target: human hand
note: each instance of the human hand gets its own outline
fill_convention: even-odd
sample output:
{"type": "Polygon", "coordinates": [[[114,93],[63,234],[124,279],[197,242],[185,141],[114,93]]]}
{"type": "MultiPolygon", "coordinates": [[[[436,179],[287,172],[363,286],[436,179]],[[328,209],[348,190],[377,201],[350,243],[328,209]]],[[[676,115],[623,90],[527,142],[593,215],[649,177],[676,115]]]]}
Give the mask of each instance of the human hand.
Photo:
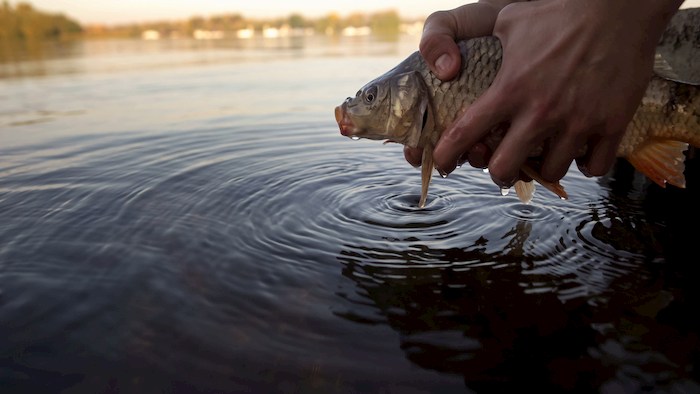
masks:
{"type": "MultiPolygon", "coordinates": [[[[577,159],[582,173],[591,176],[603,175],[612,165],[619,142],[641,99],[651,74],[654,50],[665,25],[683,1],[674,0],[662,1],[543,0],[534,2],[508,5],[499,12],[492,31],[501,41],[503,48],[503,64],[491,87],[444,131],[434,151],[436,165],[443,173],[450,173],[461,160],[481,157],[482,165],[487,162],[493,181],[502,187],[509,187],[518,179],[522,165],[535,148],[545,146],[540,174],[544,179],[553,182],[562,178],[573,160],[577,159]],[[492,155],[478,143],[494,126],[508,124],[509,130],[492,155]]],[[[457,39],[463,39],[464,30],[445,23],[457,39]]],[[[445,41],[445,33],[436,34],[428,27],[423,35],[445,41]]],[[[404,152],[408,161],[415,165],[409,150],[404,152]]],[[[461,22],[454,13],[451,18],[461,22]]]]}
{"type": "MultiPolygon", "coordinates": [[[[491,35],[498,15],[502,8],[511,3],[518,2],[511,0],[482,0],[477,3],[467,4],[449,11],[438,11],[432,14],[426,19],[420,45],[420,52],[434,74],[444,81],[448,81],[457,76],[461,67],[461,61],[460,52],[456,42],[464,39],[491,35]]],[[[487,167],[491,152],[484,144],[476,143],[463,158],[458,159],[460,165],[467,161],[474,167],[483,168],[487,167]]],[[[412,148],[404,145],[404,157],[412,165],[416,167],[421,166],[422,148],[412,148]]]]}

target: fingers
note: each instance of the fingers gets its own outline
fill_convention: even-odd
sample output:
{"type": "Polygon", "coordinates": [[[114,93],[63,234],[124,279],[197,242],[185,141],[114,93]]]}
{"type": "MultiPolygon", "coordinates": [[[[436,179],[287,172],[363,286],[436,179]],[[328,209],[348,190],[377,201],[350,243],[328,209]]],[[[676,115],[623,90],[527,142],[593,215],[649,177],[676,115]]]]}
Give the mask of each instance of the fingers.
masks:
{"type": "MultiPolygon", "coordinates": [[[[487,168],[491,155],[491,151],[485,144],[481,143],[476,143],[466,154],[466,158],[469,163],[472,167],[479,168],[487,168]]],[[[462,159],[465,158],[463,154],[462,159]]]]}
{"type": "Polygon", "coordinates": [[[623,133],[612,133],[613,136],[601,138],[598,142],[592,143],[589,142],[587,159],[577,163],[583,174],[590,177],[593,176],[601,176],[606,174],[614,164],[618,147],[623,133]]]}
{"type": "Polygon", "coordinates": [[[532,130],[542,130],[542,124],[536,116],[516,118],[512,123],[508,131],[494,152],[489,163],[489,172],[493,181],[501,188],[510,188],[520,177],[521,173],[521,169],[531,152],[540,146],[549,133],[536,133],[532,130]]]}
{"type": "Polygon", "coordinates": [[[601,126],[587,133],[576,132],[573,128],[569,134],[579,138],[558,138],[546,158],[541,173],[543,178],[550,181],[556,181],[564,177],[572,161],[575,160],[579,171],[587,177],[602,176],[608,172],[616,160],[619,141],[618,135],[623,133],[609,132],[603,136],[599,131],[604,126],[601,126]]]}
{"type": "Polygon", "coordinates": [[[461,59],[458,46],[455,41],[456,39],[457,21],[451,11],[440,11],[430,15],[426,21],[419,46],[421,54],[426,61],[432,72],[442,80],[449,80],[455,77],[458,73],[461,63],[461,59]]]}
{"type": "MultiPolygon", "coordinates": [[[[456,168],[460,159],[465,153],[469,154],[488,132],[492,130],[494,125],[499,124],[505,114],[502,110],[504,106],[497,105],[494,94],[495,90],[488,90],[453,122],[442,134],[434,150],[434,158],[435,164],[442,174],[449,174],[456,168]]],[[[478,161],[479,150],[473,152],[478,161]]]]}
{"type": "Polygon", "coordinates": [[[488,3],[475,3],[466,5],[447,11],[439,11],[432,14],[426,19],[419,47],[421,55],[425,58],[432,72],[445,81],[454,78],[458,73],[461,67],[461,57],[455,41],[463,39],[487,35],[492,33],[496,18],[501,7],[488,3]]]}
{"type": "Polygon", "coordinates": [[[566,132],[557,134],[550,142],[549,146],[545,155],[543,164],[540,170],[540,174],[544,180],[551,182],[555,182],[564,177],[575,158],[583,154],[582,149],[586,144],[587,136],[593,134],[590,132],[583,132],[576,126],[570,126],[566,132]]]}
{"type": "Polygon", "coordinates": [[[415,167],[421,166],[423,149],[421,148],[412,148],[405,145],[403,150],[404,154],[404,157],[408,163],[415,167]]]}
{"type": "MultiPolygon", "coordinates": [[[[461,156],[458,162],[458,166],[467,162],[472,166],[476,168],[486,168],[491,155],[490,149],[484,143],[476,143],[471,150],[461,156]]],[[[415,148],[404,146],[403,151],[405,160],[414,167],[420,167],[422,164],[422,148],[415,148]]]]}

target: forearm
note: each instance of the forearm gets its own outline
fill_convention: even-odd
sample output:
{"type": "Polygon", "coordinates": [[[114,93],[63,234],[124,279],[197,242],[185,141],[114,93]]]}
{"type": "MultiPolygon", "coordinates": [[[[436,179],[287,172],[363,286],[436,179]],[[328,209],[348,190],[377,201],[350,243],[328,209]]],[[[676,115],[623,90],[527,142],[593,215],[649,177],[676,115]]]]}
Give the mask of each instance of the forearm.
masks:
{"type": "Polygon", "coordinates": [[[600,23],[599,28],[607,30],[612,34],[631,35],[639,34],[651,41],[642,43],[654,48],[670,20],[684,1],[680,0],[561,0],[561,7],[574,7],[580,9],[582,15],[594,23],[600,23]]]}
{"type": "MultiPolygon", "coordinates": [[[[639,22],[639,28],[645,31],[650,42],[648,44],[655,48],[660,38],[674,14],[676,13],[684,1],[680,0],[626,0],[619,2],[628,4],[627,12],[631,12],[639,22]]],[[[596,0],[600,2],[605,0],[596,0]]]]}

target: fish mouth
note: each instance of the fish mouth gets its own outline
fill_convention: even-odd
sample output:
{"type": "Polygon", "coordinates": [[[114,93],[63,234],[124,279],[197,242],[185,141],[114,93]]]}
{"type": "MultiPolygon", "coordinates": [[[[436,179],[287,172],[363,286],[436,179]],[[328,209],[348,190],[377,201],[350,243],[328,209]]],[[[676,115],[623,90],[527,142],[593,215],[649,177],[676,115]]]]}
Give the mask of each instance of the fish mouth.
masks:
{"type": "Polygon", "coordinates": [[[348,102],[344,102],[342,105],[335,107],[335,118],[340,130],[341,135],[349,137],[353,136],[355,132],[355,126],[352,121],[347,114],[346,107],[348,102]]]}

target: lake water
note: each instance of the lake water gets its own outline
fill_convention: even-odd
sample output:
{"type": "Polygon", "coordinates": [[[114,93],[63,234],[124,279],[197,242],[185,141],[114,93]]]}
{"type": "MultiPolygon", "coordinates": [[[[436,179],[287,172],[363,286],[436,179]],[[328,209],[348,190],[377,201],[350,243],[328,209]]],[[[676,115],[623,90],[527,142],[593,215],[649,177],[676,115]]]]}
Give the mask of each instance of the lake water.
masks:
{"type": "Polygon", "coordinates": [[[384,41],[370,38],[191,41],[88,41],[49,46],[0,64],[0,386],[9,392],[124,393],[255,392],[350,392],[415,393],[547,391],[700,393],[700,287],[696,282],[700,187],[697,159],[687,162],[688,189],[659,189],[622,162],[608,176],[589,180],[572,168],[562,182],[571,198],[563,201],[539,187],[531,205],[521,204],[513,193],[503,197],[484,172],[465,166],[446,179],[434,178],[426,209],[417,209],[421,173],[405,162],[399,145],[341,137],[332,110],[367,81],[385,72],[417,48],[418,36],[384,41]]]}

